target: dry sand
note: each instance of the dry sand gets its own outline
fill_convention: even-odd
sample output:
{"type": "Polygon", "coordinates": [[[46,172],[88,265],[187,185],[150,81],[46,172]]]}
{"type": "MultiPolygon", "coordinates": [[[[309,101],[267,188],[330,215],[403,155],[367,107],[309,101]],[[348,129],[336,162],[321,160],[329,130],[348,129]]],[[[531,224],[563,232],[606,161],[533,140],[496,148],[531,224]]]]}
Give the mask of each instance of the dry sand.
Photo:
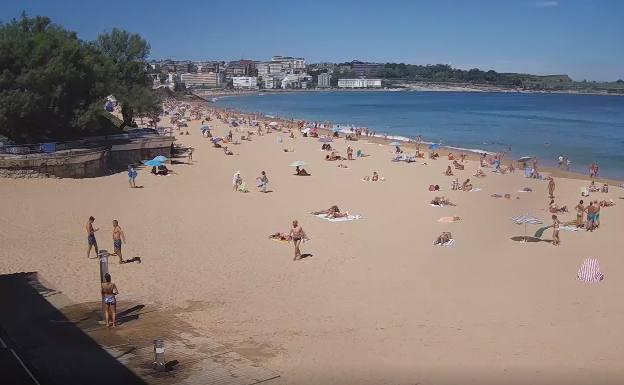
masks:
{"type": "MultiPolygon", "coordinates": [[[[487,172],[485,180],[471,177],[478,165],[470,160],[465,171],[455,171],[461,181],[469,176],[483,191],[469,193],[450,191],[452,179],[441,174],[449,163],[445,158],[427,164],[390,163],[393,147],[358,141],[350,144],[372,156],[347,163],[348,169],[338,168],[336,162],[326,162],[317,140],[274,133],[229,147],[238,155],[226,156],[198,133],[199,122],[192,122],[189,136],[178,136],[178,142],[195,148],[193,164],[171,166],[179,174],[160,178],[141,168],[137,182],[143,189],[129,189],[125,173],[93,179],[0,180],[0,273],[35,271],[75,301],[90,301],[99,297],[97,260],[87,260],[85,224],[90,214],[96,217],[98,243],[111,251],[111,220],[118,219],[126,234],[125,257],[141,256],[143,264],[111,265],[111,273],[120,290],[120,307],[126,298],[188,308],[180,316],[265,366],[278,370],[289,384],[543,384],[566,383],[620,384],[624,382],[624,304],[620,297],[624,289],[624,209],[623,190],[613,186],[609,194],[592,193],[592,199],[615,199],[617,206],[601,210],[601,228],[594,232],[561,232],[562,244],[558,248],[546,242],[519,243],[510,238],[524,234],[523,227],[510,222],[511,216],[528,212],[550,224],[545,181],[524,179],[520,172],[509,176],[487,172]],[[293,246],[268,240],[268,234],[287,230],[296,217],[312,240],[303,244],[303,252],[313,255],[293,263],[293,246]],[[598,257],[606,279],[592,286],[576,280],[576,271],[586,257],[598,257]],[[336,205],[365,219],[333,224],[306,213],[336,205]],[[433,208],[428,204],[435,194],[426,190],[431,183],[443,186],[443,191],[458,207],[433,208]],[[248,194],[232,192],[231,178],[238,169],[251,190],[248,194]],[[456,241],[452,247],[434,247],[431,242],[443,231],[451,231],[456,241]],[[257,193],[253,179],[266,170],[272,193],[257,193]],[[304,160],[312,177],[293,177],[290,162],[304,160]],[[360,178],[377,170],[387,181],[367,184],[360,178]],[[438,217],[460,215],[462,222],[441,225],[438,217]],[[490,198],[493,193],[512,193],[512,200],[490,198]],[[534,189],[533,193],[517,193],[525,185],[534,189]]],[[[587,181],[557,178],[556,200],[573,208],[580,198],[579,190],[587,181]]],[[[211,122],[217,134],[224,135],[228,129],[223,123],[211,122]]],[[[343,139],[333,143],[346,156],[343,139]]],[[[574,219],[574,213],[560,215],[563,220],[574,219]]],[[[529,235],[539,227],[528,225],[529,235]]],[[[547,230],[543,238],[550,239],[552,231],[547,230]]]]}

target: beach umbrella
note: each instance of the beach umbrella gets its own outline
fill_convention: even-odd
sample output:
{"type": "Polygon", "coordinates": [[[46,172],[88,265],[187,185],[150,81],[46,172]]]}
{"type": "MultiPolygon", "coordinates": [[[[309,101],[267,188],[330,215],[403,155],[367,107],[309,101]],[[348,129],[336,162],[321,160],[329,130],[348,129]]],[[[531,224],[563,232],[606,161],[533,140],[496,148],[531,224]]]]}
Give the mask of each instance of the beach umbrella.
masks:
{"type": "Polygon", "coordinates": [[[269,123],[269,126],[273,127],[278,126],[278,123],[274,121],[273,121],[269,123]]]}
{"type": "Polygon", "coordinates": [[[163,162],[152,159],[153,160],[143,161],[143,163],[144,165],[150,167],[157,167],[163,165],[163,162]]]}
{"type": "Polygon", "coordinates": [[[340,132],[341,130],[341,128],[339,127],[334,127],[332,130],[335,132],[340,132]]]}
{"type": "Polygon", "coordinates": [[[202,125],[201,127],[200,125],[200,130],[204,131],[205,130],[210,130],[210,127],[207,125],[202,125]]]}
{"type": "Polygon", "coordinates": [[[304,161],[298,160],[300,161],[296,161],[290,164],[291,167],[302,167],[308,164],[304,161]]]}
{"type": "Polygon", "coordinates": [[[395,141],[393,142],[392,142],[388,145],[393,146],[401,146],[402,144],[402,143],[395,141]]]}
{"type": "Polygon", "coordinates": [[[168,158],[164,156],[160,155],[153,158],[154,161],[165,163],[164,162],[168,161],[168,158]]]}
{"type": "Polygon", "coordinates": [[[317,141],[324,143],[334,142],[332,141],[334,140],[330,137],[322,137],[317,141]]]}
{"type": "Polygon", "coordinates": [[[439,144],[433,143],[435,144],[431,144],[429,147],[429,149],[434,150],[435,150],[439,148],[439,144]]]}
{"type": "Polygon", "coordinates": [[[535,157],[529,156],[525,156],[520,158],[516,161],[521,162],[526,162],[534,158],[535,157]]]}
{"type": "Polygon", "coordinates": [[[512,217],[511,220],[515,223],[519,225],[525,224],[524,225],[524,233],[525,243],[527,239],[526,231],[527,229],[527,224],[531,224],[538,225],[543,223],[541,220],[528,214],[522,214],[524,215],[520,215],[512,217]]]}

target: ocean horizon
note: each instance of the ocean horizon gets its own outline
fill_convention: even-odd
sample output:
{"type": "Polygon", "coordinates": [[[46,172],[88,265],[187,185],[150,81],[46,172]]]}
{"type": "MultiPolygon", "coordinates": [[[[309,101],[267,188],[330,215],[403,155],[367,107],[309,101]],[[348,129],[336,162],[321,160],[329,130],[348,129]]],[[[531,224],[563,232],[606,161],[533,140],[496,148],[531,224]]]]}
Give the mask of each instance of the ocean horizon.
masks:
{"type": "Polygon", "coordinates": [[[427,142],[442,142],[443,145],[473,151],[496,152],[511,150],[510,157],[537,156],[543,165],[555,166],[557,157],[562,154],[571,160],[571,170],[586,174],[590,162],[599,162],[602,177],[624,178],[624,97],[607,95],[476,92],[435,92],[333,91],[328,92],[304,92],[253,94],[221,98],[216,102],[218,106],[248,112],[255,112],[270,116],[318,121],[331,121],[334,125],[364,127],[377,133],[410,138],[420,136],[427,142]]]}

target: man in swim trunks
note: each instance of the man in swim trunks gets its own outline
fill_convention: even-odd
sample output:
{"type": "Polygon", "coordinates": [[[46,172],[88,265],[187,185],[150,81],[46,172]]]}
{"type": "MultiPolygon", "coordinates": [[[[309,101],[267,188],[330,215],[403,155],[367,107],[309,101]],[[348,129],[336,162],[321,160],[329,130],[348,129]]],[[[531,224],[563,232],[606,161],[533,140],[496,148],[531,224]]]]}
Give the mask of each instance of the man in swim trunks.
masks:
{"type": "Polygon", "coordinates": [[[295,255],[294,260],[301,259],[301,255],[300,246],[301,242],[305,239],[308,239],[302,227],[299,225],[297,220],[293,220],[292,224],[292,228],[289,235],[293,241],[295,249],[295,255]]]}
{"type": "Polygon", "coordinates": [[[126,242],[125,235],[123,231],[119,225],[117,220],[113,220],[113,229],[112,234],[114,246],[114,254],[119,257],[119,263],[121,264],[125,263],[122,257],[122,239],[124,244],[126,242]]]}
{"type": "Polygon", "coordinates": [[[86,229],[88,236],[88,246],[87,257],[90,258],[90,252],[93,246],[95,248],[96,256],[100,253],[99,252],[97,242],[94,233],[100,229],[98,229],[93,227],[93,224],[95,220],[94,216],[90,216],[87,224],[86,225],[86,229]]]}

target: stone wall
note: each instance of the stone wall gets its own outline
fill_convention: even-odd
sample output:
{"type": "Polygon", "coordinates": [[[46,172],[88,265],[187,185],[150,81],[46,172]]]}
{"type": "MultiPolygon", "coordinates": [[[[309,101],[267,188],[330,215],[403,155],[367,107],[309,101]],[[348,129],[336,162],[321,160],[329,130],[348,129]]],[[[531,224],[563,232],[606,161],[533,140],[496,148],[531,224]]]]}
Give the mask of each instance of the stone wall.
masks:
{"type": "Polygon", "coordinates": [[[93,149],[62,151],[50,154],[6,155],[0,155],[0,177],[19,178],[54,177],[65,178],[77,178],[94,177],[104,175],[107,169],[107,163],[108,149],[102,148],[93,149]]]}

